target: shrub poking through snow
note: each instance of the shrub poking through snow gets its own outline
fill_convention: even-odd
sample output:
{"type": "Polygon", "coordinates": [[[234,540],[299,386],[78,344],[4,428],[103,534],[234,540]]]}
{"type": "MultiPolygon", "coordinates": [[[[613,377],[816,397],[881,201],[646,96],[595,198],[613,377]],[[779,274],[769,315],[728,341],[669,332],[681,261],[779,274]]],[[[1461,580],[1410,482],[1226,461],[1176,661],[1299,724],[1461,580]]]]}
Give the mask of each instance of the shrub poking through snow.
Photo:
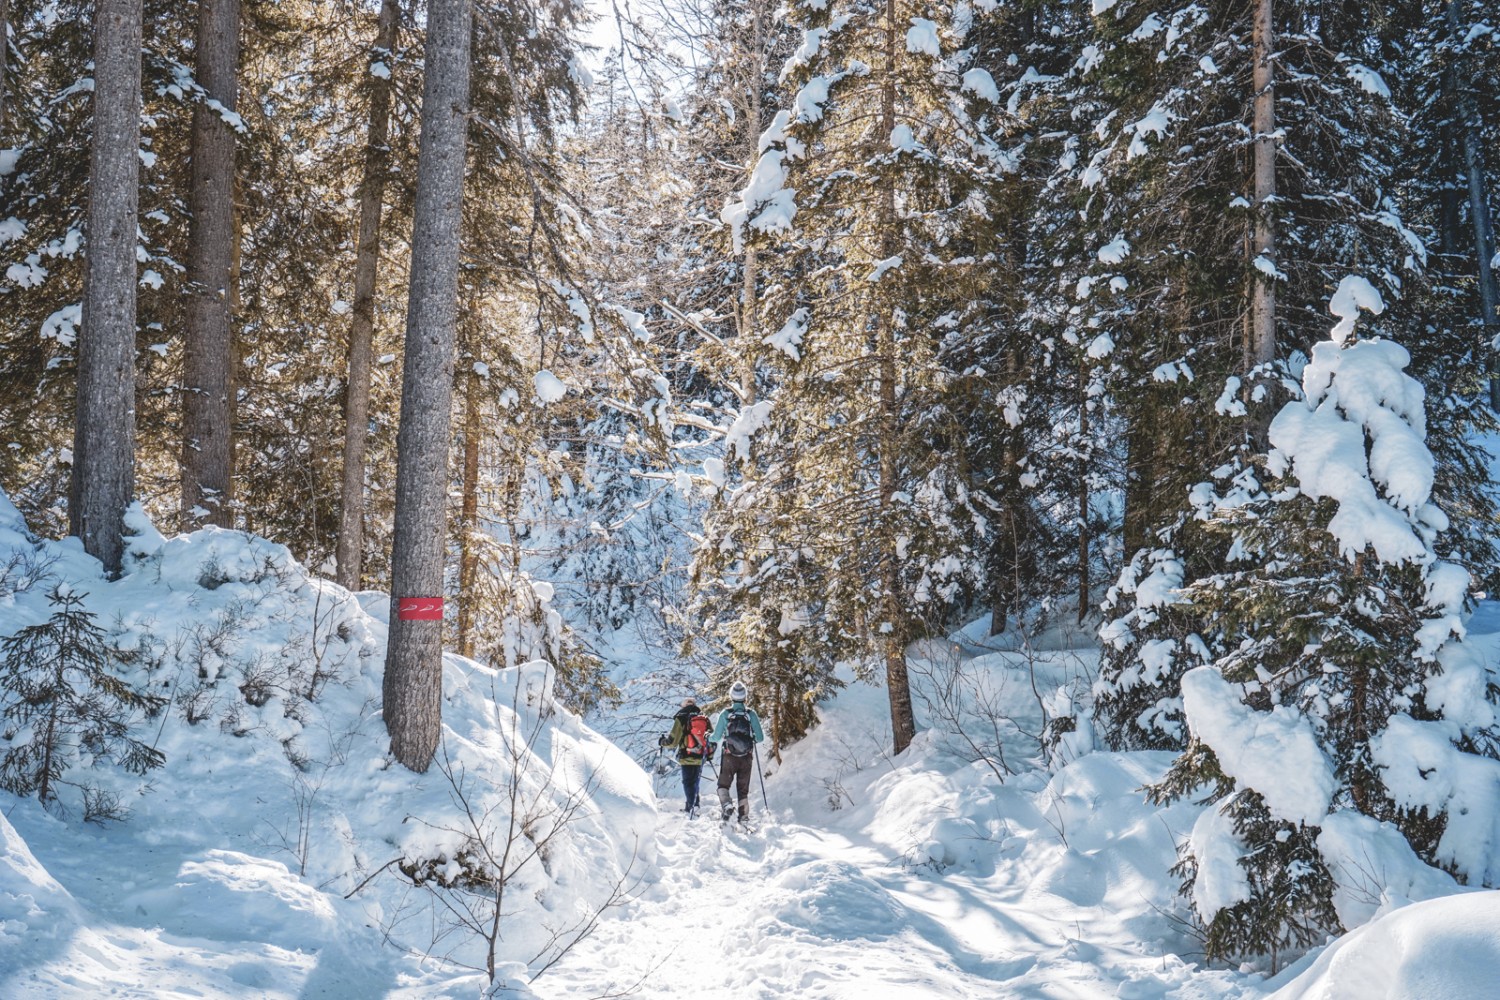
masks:
{"type": "MultiPolygon", "coordinates": [[[[140,775],[164,763],[162,753],[130,735],[131,724],[138,712],[157,713],[165,703],[164,699],[137,690],[113,671],[116,658],[93,614],[82,605],[85,597],[64,585],[54,588],[48,599],[56,610],[46,622],[25,627],[0,642],[0,738],[5,744],[0,761],[0,787],[21,796],[36,793],[42,802],[55,802],[68,772],[77,765],[108,760],[140,775]]],[[[109,796],[90,785],[81,785],[87,818],[111,818],[119,813],[109,796]]]]}
{"type": "Polygon", "coordinates": [[[1390,341],[1353,339],[1357,313],[1382,309],[1378,292],[1360,278],[1342,282],[1330,308],[1341,317],[1329,340],[1316,344],[1302,380],[1302,397],[1289,402],[1271,423],[1264,484],[1241,472],[1225,491],[1199,490],[1200,517],[1230,541],[1226,570],[1192,583],[1181,593],[1214,637],[1215,661],[1182,675],[1183,710],[1192,743],[1153,792],[1160,801],[1191,795],[1207,786],[1212,808],[1195,824],[1177,870],[1206,932],[1209,958],[1278,953],[1312,945],[1344,923],[1369,917],[1341,903],[1340,882],[1354,874],[1329,829],[1358,814],[1395,827],[1419,857],[1477,883],[1494,884],[1500,867],[1493,849],[1500,820],[1500,771],[1494,739],[1493,675],[1462,642],[1468,573],[1440,558],[1436,548],[1449,522],[1431,501],[1434,462],[1426,447],[1423,389],[1404,372],[1408,353],[1390,341]]]}

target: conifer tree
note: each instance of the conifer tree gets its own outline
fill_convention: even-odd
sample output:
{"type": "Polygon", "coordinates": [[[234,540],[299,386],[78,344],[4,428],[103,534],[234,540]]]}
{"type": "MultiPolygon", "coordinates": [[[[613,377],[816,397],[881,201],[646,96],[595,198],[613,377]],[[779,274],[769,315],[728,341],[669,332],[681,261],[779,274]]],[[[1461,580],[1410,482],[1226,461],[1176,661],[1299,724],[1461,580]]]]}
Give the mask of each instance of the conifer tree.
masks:
{"type": "Polygon", "coordinates": [[[446,496],[457,296],[458,257],[468,113],[472,8],[467,0],[438,0],[430,6],[424,64],[423,116],[403,378],[392,561],[390,628],[383,685],[384,716],[394,757],[411,771],[424,772],[431,762],[440,734],[442,677],[442,620],[402,620],[399,610],[403,598],[433,598],[442,596],[446,524],[446,496]]]}
{"type": "MultiPolygon", "coordinates": [[[[767,341],[788,359],[786,382],[776,400],[745,409],[731,456],[742,462],[755,452],[748,435],[769,423],[776,448],[750,490],[739,490],[731,503],[754,520],[738,523],[735,541],[747,580],[774,566],[824,580],[823,609],[835,644],[819,661],[851,654],[879,667],[888,687],[895,750],[905,750],[916,729],[904,648],[969,588],[975,537],[986,525],[957,469],[963,433],[951,403],[951,381],[938,358],[942,343],[965,318],[954,312],[975,269],[954,236],[987,210],[985,191],[1006,168],[1004,153],[977,129],[967,110],[962,87],[993,90],[990,75],[958,72],[966,24],[920,16],[934,12],[892,1],[797,10],[803,41],[783,71],[797,93],[761,137],[759,160],[747,186],[723,212],[738,240],[791,234],[777,267],[799,277],[765,296],[767,341]],[[794,548],[764,545],[757,527],[781,493],[791,500],[794,548]],[[949,460],[935,462],[934,441],[949,460]]],[[[772,612],[795,617],[801,610],[791,601],[772,612]]]]}
{"type": "Polygon", "coordinates": [[[1449,519],[1431,501],[1436,463],[1425,445],[1424,391],[1403,369],[1410,355],[1390,340],[1354,336],[1359,312],[1384,313],[1384,298],[1363,276],[1342,279],[1329,306],[1340,319],[1329,339],[1315,345],[1302,378],[1302,397],[1287,404],[1270,425],[1265,483],[1246,473],[1222,496],[1199,494],[1209,531],[1228,535],[1236,556],[1222,572],[1194,582],[1184,590],[1187,601],[1221,630],[1218,658],[1181,678],[1192,742],[1154,793],[1159,799],[1189,795],[1207,785],[1214,806],[1196,823],[1179,869],[1206,931],[1209,958],[1278,952],[1311,944],[1340,925],[1340,891],[1369,859],[1348,855],[1343,831],[1367,833],[1372,821],[1393,823],[1422,859],[1488,885],[1500,874],[1500,856],[1475,836],[1468,787],[1453,787],[1456,774],[1500,776],[1494,672],[1461,641],[1470,574],[1436,554],[1449,519]]]}
{"type": "Polygon", "coordinates": [[[389,161],[389,137],[393,84],[400,17],[399,0],[383,0],[368,65],[369,121],[359,194],[359,214],[352,316],[346,355],[347,369],[344,408],[344,430],[337,557],[338,582],[347,589],[359,590],[363,564],[366,461],[375,316],[375,300],[381,245],[382,214],[389,161]]]}
{"type": "MultiPolygon", "coordinates": [[[[100,559],[107,574],[119,574],[123,555],[124,513],[134,493],[136,243],[138,201],[141,8],[139,0],[118,3],[100,2],[95,15],[95,76],[89,206],[85,233],[88,243],[78,367],[77,414],[75,419],[69,530],[82,539],[86,551],[100,559]]],[[[0,48],[8,44],[0,17],[0,48]]]]}
{"type": "Polygon", "coordinates": [[[1392,305],[1381,324],[1414,344],[1424,279],[1425,245],[1403,220],[1396,196],[1396,163],[1407,137],[1382,73],[1379,47],[1350,23],[1323,21],[1314,7],[1284,2],[1274,7],[1277,87],[1275,200],[1258,207],[1253,199],[1267,188],[1238,151],[1257,92],[1256,28],[1247,9],[1189,12],[1180,24],[1153,12],[1121,8],[1098,19],[1101,37],[1116,39],[1099,51],[1095,72],[1159,80],[1099,130],[1114,135],[1090,159],[1082,181],[1100,189],[1098,209],[1108,217],[1126,205],[1124,241],[1131,249],[1117,277],[1085,275],[1092,296],[1107,282],[1119,288],[1120,307],[1098,313],[1100,326],[1109,323],[1110,393],[1126,426],[1127,466],[1125,533],[1127,566],[1106,601],[1105,655],[1095,699],[1107,738],[1115,746],[1181,747],[1184,741],[1178,680],[1187,669],[1223,656],[1221,628],[1181,603],[1180,591],[1219,573],[1232,552],[1224,535],[1207,533],[1195,495],[1233,490],[1239,476],[1254,477],[1265,408],[1295,385],[1296,367],[1316,337],[1317,311],[1341,270],[1360,269],[1376,276],[1392,305]],[[1258,361],[1254,309],[1266,281],[1274,282],[1276,363],[1258,361]],[[1259,247],[1269,225],[1276,231],[1275,258],[1259,247]],[[1129,290],[1155,299],[1149,310],[1129,290]],[[1136,178],[1116,194],[1115,180],[1136,178]]]}
{"type": "Polygon", "coordinates": [[[236,133],[244,127],[237,112],[241,6],[239,0],[203,0],[199,8],[194,47],[194,79],[199,89],[193,111],[190,187],[187,195],[190,215],[183,381],[181,519],[185,527],[203,524],[232,525],[232,428],[234,417],[234,309],[238,299],[236,268],[238,233],[235,219],[236,167],[236,133]]]}
{"type": "Polygon", "coordinates": [[[85,759],[111,761],[138,775],[164,764],[163,753],[129,734],[136,711],[157,712],[165,705],[161,697],[137,690],[114,671],[114,656],[101,629],[82,601],[87,596],[60,586],[48,596],[55,609],[48,621],[24,628],[0,641],[0,733],[9,745],[0,760],[0,787],[23,796],[35,791],[43,803],[56,800],[70,770],[85,759]]]}

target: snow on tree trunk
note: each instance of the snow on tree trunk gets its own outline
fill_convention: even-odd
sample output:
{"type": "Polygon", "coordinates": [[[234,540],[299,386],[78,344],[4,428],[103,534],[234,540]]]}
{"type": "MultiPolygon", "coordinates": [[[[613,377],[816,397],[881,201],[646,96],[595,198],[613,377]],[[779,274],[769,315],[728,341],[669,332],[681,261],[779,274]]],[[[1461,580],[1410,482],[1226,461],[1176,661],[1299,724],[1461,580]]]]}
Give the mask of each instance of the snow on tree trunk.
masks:
{"type": "MultiPolygon", "coordinates": [[[[109,575],[119,574],[123,551],[123,517],[134,491],[136,279],[136,244],[139,185],[142,9],[140,0],[98,0],[95,17],[93,138],[90,165],[90,189],[85,232],[87,238],[71,492],[70,532],[82,539],[86,551],[100,559],[109,575]]],[[[0,6],[0,51],[4,50],[4,16],[0,6]]]]}
{"type": "Polygon", "coordinates": [[[191,176],[188,200],[190,216],[185,325],[180,509],[184,528],[205,524],[231,525],[233,384],[232,275],[235,237],[234,206],[236,134],[242,127],[236,111],[240,33],[240,0],[202,0],[197,24],[195,79],[203,91],[194,106],[191,139],[191,176]]]}
{"type": "Polygon", "coordinates": [[[397,608],[402,597],[433,597],[443,594],[447,483],[457,301],[457,273],[468,110],[471,7],[467,0],[435,0],[429,7],[417,190],[414,217],[398,453],[392,561],[391,620],[383,686],[384,714],[394,757],[413,771],[424,772],[434,756],[440,732],[442,621],[400,621],[397,608]]]}
{"type": "Polygon", "coordinates": [[[383,0],[368,72],[370,92],[370,114],[360,191],[359,223],[352,322],[348,342],[340,516],[336,553],[338,583],[350,590],[360,589],[363,556],[365,500],[364,488],[373,348],[375,293],[381,245],[381,218],[389,156],[388,143],[392,82],[400,14],[398,0],[383,0]]]}

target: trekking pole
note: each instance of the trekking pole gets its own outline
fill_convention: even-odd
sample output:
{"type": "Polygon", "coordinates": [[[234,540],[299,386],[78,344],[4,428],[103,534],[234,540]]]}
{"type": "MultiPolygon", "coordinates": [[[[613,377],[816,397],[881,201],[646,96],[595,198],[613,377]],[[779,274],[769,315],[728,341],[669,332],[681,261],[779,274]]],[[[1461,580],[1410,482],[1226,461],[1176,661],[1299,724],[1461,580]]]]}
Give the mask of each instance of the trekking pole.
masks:
{"type": "Polygon", "coordinates": [[[763,795],[763,803],[769,813],[769,804],[766,794],[763,769],[760,764],[758,753],[758,745],[752,744],[757,772],[759,777],[763,795]]]}

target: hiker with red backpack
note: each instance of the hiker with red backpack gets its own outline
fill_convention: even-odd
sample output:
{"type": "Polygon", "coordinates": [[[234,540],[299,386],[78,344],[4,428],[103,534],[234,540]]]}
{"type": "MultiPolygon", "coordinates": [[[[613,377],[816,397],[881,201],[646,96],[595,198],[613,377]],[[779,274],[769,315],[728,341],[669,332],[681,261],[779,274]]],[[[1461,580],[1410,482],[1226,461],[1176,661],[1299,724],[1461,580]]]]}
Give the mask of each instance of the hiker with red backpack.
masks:
{"type": "Polygon", "coordinates": [[[659,739],[660,748],[676,748],[685,798],[684,812],[695,816],[699,803],[699,784],[703,762],[712,756],[713,748],[708,738],[709,724],[693,697],[685,699],[675,716],[671,733],[659,739]]]}
{"type": "Polygon", "coordinates": [[[729,694],[731,705],[719,714],[709,741],[710,747],[722,746],[718,772],[717,793],[721,809],[721,820],[728,821],[736,813],[729,792],[731,784],[736,785],[739,823],[749,823],[749,794],[755,746],[765,738],[758,715],[746,706],[748,694],[746,686],[737,680],[731,687],[729,694]]]}

